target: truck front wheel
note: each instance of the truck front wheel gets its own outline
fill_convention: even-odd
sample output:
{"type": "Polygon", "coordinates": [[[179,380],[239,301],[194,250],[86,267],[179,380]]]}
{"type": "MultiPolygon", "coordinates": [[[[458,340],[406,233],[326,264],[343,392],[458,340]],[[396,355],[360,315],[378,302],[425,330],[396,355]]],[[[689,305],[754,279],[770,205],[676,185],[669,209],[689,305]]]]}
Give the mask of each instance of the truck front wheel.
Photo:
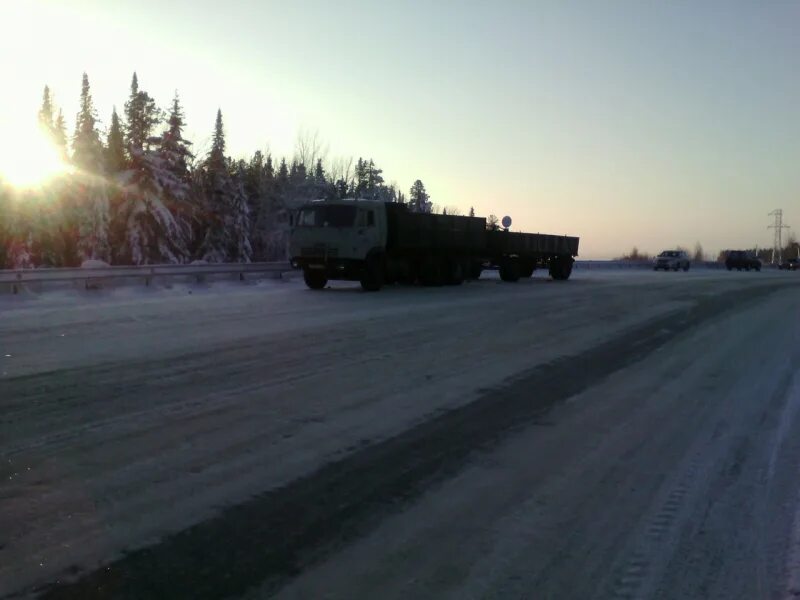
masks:
{"type": "Polygon", "coordinates": [[[315,290],[323,289],[327,284],[328,280],[324,270],[310,269],[306,268],[303,273],[305,282],[308,288],[315,290]]]}

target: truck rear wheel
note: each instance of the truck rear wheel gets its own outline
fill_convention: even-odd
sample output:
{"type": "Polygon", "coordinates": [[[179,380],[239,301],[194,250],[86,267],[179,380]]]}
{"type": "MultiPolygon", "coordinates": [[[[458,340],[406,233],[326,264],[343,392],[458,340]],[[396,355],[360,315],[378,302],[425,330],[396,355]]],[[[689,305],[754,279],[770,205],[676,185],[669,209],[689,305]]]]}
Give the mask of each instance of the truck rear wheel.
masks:
{"type": "Polygon", "coordinates": [[[499,271],[501,280],[508,282],[517,282],[520,277],[520,271],[519,262],[515,259],[506,259],[501,263],[499,271]]]}
{"type": "Polygon", "coordinates": [[[323,289],[327,284],[328,280],[324,270],[320,269],[319,270],[306,268],[303,272],[304,280],[308,288],[315,290],[323,289]]]}
{"type": "Polygon", "coordinates": [[[549,269],[551,277],[555,280],[562,281],[566,280],[570,277],[574,260],[570,257],[560,257],[551,259],[549,269]]]}

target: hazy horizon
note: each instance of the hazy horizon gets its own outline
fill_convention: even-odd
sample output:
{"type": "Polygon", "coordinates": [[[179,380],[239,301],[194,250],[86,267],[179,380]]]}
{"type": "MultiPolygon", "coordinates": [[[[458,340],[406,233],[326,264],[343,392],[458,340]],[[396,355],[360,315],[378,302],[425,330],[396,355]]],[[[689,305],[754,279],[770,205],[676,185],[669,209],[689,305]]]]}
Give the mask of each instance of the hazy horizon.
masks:
{"type": "Polygon", "coordinates": [[[229,154],[240,158],[268,148],[275,156],[291,156],[299,130],[318,131],[331,157],[371,157],[404,192],[417,177],[425,183],[433,203],[514,217],[514,229],[580,235],[582,258],[614,257],[636,246],[646,253],[699,241],[710,254],[729,247],[772,246],[769,211],[783,207],[786,223],[800,229],[798,160],[800,156],[800,36],[796,35],[800,3],[707,2],[702,5],[619,2],[609,5],[554,2],[466,4],[453,8],[415,1],[380,4],[351,2],[253,3],[172,2],[75,0],[68,3],[36,0],[3,8],[7,33],[0,43],[2,54],[16,58],[0,67],[11,90],[0,101],[0,132],[17,131],[27,118],[34,124],[44,85],[49,85],[72,133],[83,71],[88,73],[102,126],[107,126],[113,104],[121,111],[135,70],[143,87],[165,108],[177,88],[187,113],[187,135],[201,151],[211,133],[218,106],[224,113],[229,154]]]}

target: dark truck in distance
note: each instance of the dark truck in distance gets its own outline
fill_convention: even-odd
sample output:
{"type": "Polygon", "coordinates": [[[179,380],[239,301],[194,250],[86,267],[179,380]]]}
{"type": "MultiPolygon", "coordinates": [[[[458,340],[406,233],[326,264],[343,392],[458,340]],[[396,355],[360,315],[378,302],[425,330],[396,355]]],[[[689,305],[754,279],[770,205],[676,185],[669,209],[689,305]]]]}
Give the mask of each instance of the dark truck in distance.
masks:
{"type": "Polygon", "coordinates": [[[743,270],[749,271],[753,269],[757,271],[761,270],[762,264],[760,260],[750,252],[738,250],[731,251],[728,251],[726,255],[725,265],[728,271],[735,269],[740,271],[743,270]]]}
{"type": "Polygon", "coordinates": [[[487,230],[485,218],[411,212],[404,204],[367,200],[312,201],[293,215],[290,242],[291,265],[302,270],[307,286],[312,289],[323,289],[329,280],[359,281],[364,290],[377,291],[385,284],[459,285],[466,279],[477,279],[485,267],[498,268],[502,281],[514,282],[523,277],[530,277],[536,268],[547,268],[553,280],[565,280],[570,277],[579,242],[577,237],[522,233],[502,230],[487,230]]]}
{"type": "Polygon", "coordinates": [[[800,258],[789,258],[782,261],[778,266],[779,270],[790,270],[795,271],[800,270],[800,258]]]}
{"type": "Polygon", "coordinates": [[[689,256],[684,250],[667,250],[660,253],[654,260],[654,270],[662,269],[666,271],[671,270],[677,271],[681,269],[684,271],[688,271],[691,263],[689,256]]]}

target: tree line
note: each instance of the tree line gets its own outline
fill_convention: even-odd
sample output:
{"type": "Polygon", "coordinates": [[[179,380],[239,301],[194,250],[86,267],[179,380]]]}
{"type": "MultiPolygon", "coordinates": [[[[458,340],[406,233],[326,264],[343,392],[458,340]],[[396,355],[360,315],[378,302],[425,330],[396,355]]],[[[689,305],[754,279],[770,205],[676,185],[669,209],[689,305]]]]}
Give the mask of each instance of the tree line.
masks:
{"type": "Polygon", "coordinates": [[[154,98],[141,87],[135,72],[121,116],[114,107],[107,129],[101,132],[87,74],[83,74],[79,109],[73,134],[68,138],[66,122],[46,85],[38,117],[39,123],[70,169],[35,189],[18,190],[0,178],[0,267],[13,268],[78,266],[89,260],[135,265],[198,262],[243,262],[286,259],[289,212],[307,200],[357,198],[406,203],[412,211],[429,212],[435,209],[422,181],[416,180],[406,195],[394,184],[387,184],[382,171],[372,159],[340,159],[327,162],[316,135],[299,135],[294,157],[278,159],[258,150],[248,159],[233,159],[227,154],[222,111],[217,112],[209,151],[197,157],[190,142],[184,138],[185,115],[177,92],[167,110],[159,108],[154,98]]]}
{"type": "MultiPolygon", "coordinates": [[[[679,246],[674,249],[684,251],[696,262],[713,261],[724,263],[730,250],[721,250],[714,258],[705,252],[701,244],[697,242],[692,252],[686,248],[679,246]]],[[[616,260],[625,260],[639,262],[648,262],[654,260],[654,255],[639,250],[635,245],[630,251],[615,259],[616,260]]],[[[795,257],[800,258],[800,246],[794,234],[791,233],[785,246],[782,250],[782,255],[784,258],[795,257]]],[[[758,257],[763,263],[770,263],[773,259],[773,248],[763,248],[753,247],[742,249],[758,257]]]]}

